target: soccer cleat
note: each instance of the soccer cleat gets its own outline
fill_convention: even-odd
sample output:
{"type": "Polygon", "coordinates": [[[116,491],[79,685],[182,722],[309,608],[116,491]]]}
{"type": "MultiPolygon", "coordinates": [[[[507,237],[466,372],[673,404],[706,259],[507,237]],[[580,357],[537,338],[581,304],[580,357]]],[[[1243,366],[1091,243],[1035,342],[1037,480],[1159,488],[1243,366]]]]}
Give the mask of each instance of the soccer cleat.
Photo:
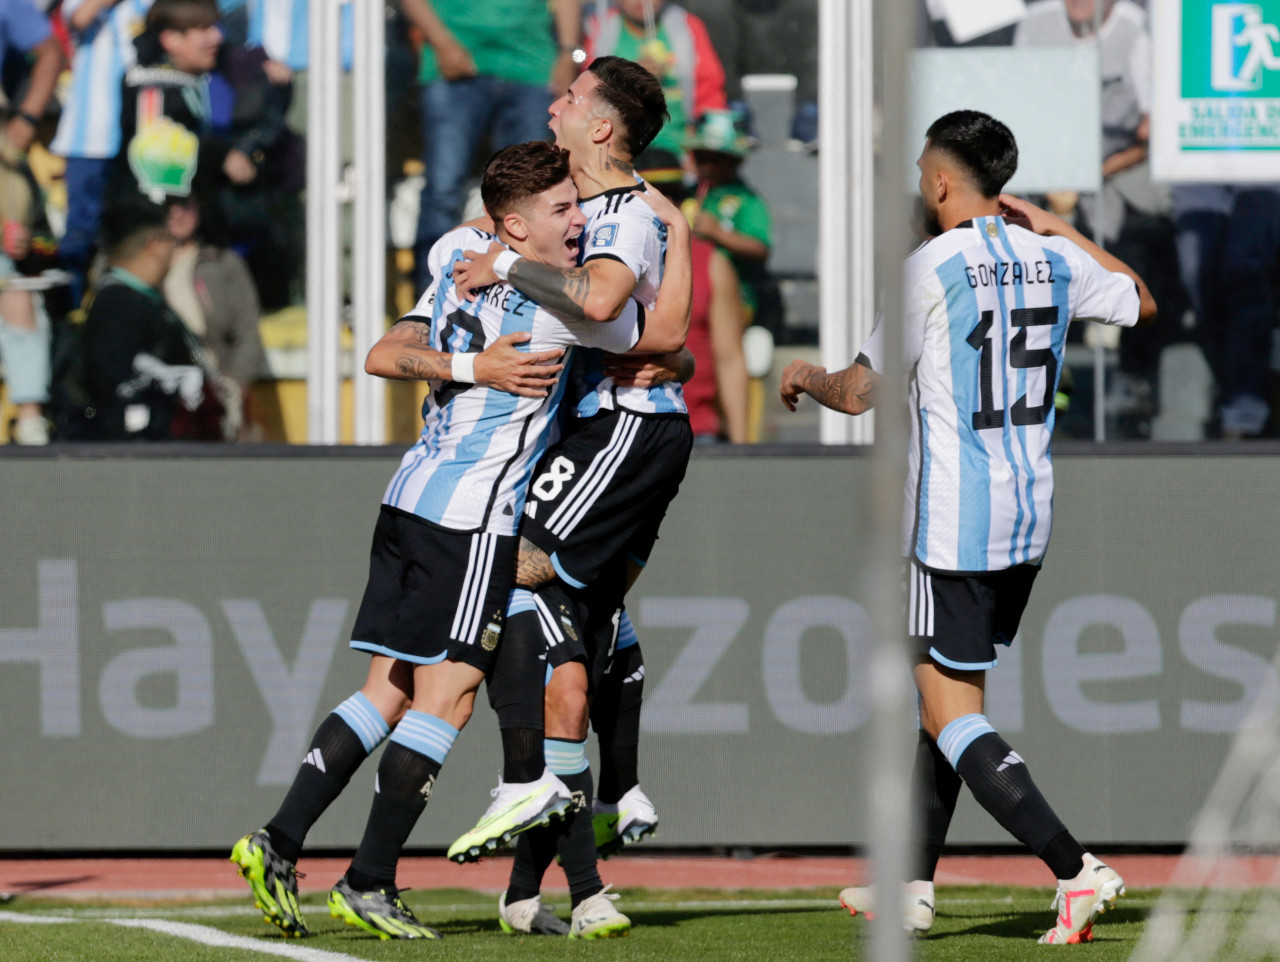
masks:
{"type": "Polygon", "coordinates": [[[328,900],[330,915],[376,936],[382,940],[443,939],[440,932],[421,923],[403,901],[395,887],[366,892],[355,891],[344,876],[331,890],[328,900]]]}
{"type": "Polygon", "coordinates": [[[1057,891],[1051,907],[1059,911],[1055,926],[1037,941],[1042,944],[1076,944],[1093,940],[1092,927],[1097,917],[1112,908],[1117,898],[1125,894],[1124,880],[1115,871],[1092,855],[1085,853],[1083,870],[1072,880],[1058,880],[1057,891]]]}
{"type": "Polygon", "coordinates": [[[630,919],[618,911],[613,904],[620,896],[609,891],[612,885],[606,885],[599,893],[586,899],[573,909],[569,933],[570,939],[592,939],[622,937],[629,933],[631,926],[630,919]]]}
{"type": "Polygon", "coordinates": [[[593,827],[598,852],[601,857],[607,857],[618,852],[625,845],[633,844],[657,833],[658,817],[654,805],[636,784],[615,803],[606,803],[596,800],[593,805],[593,827]]]}
{"type": "Polygon", "coordinates": [[[548,825],[552,819],[563,817],[572,803],[572,793],[558,777],[544,769],[543,775],[535,782],[511,783],[501,782],[491,793],[494,800],[476,826],[456,840],[448,849],[447,858],[459,863],[475,861],[503,845],[509,844],[515,836],[534,827],[548,825]]]}
{"type": "Polygon", "coordinates": [[[570,933],[570,926],[558,917],[547,907],[541,904],[539,896],[517,901],[507,905],[505,891],[499,898],[499,919],[502,930],[508,934],[563,935],[570,933]]]}
{"type": "MultiPolygon", "coordinates": [[[[910,933],[926,933],[933,925],[935,913],[934,883],[926,881],[914,881],[903,886],[903,928],[910,933]]],[[[845,888],[839,895],[840,904],[850,912],[851,916],[863,915],[869,920],[875,919],[875,890],[873,886],[845,888]]]]}
{"type": "Polygon", "coordinates": [[[262,829],[244,836],[234,846],[230,857],[250,886],[256,905],[264,914],[264,921],[277,926],[288,936],[304,937],[309,934],[298,903],[297,873],[294,864],[280,857],[275,851],[266,830],[262,829]]]}

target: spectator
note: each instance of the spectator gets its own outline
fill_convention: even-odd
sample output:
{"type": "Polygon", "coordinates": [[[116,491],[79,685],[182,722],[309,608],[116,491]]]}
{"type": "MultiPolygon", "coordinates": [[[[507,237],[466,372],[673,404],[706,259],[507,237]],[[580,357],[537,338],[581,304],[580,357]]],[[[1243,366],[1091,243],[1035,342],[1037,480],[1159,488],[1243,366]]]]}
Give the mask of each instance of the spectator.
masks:
{"type": "Polygon", "coordinates": [[[0,58],[19,52],[32,63],[25,93],[16,107],[9,105],[4,131],[5,139],[23,153],[31,147],[66,60],[47,18],[30,0],[0,0],[0,58]]]}
{"type": "Polygon", "coordinates": [[[104,196],[121,144],[121,83],[125,70],[136,61],[134,38],[140,31],[152,0],[62,0],[62,14],[76,44],[71,73],[71,83],[50,151],[66,159],[65,178],[67,205],[65,229],[58,248],[64,265],[73,276],[72,295],[75,304],[81,300],[98,230],[104,196]]]}
{"type": "Polygon", "coordinates": [[[818,24],[817,0],[683,0],[684,6],[704,21],[725,69],[729,106],[745,118],[749,116],[741,79],[746,74],[790,74],[797,78],[791,136],[794,142],[816,149],[818,134],[818,82],[817,78],[818,24]]]}
{"type": "Polygon", "coordinates": [[[422,191],[414,253],[417,290],[425,290],[430,281],[426,255],[437,239],[460,222],[465,200],[465,181],[479,143],[487,132],[493,152],[516,143],[548,138],[548,110],[554,95],[566,90],[578,71],[573,56],[581,38],[582,0],[557,0],[554,18],[554,34],[546,0],[507,0],[500,4],[467,0],[403,0],[404,12],[425,35],[419,79],[423,87],[421,104],[426,183],[422,191]]]}
{"type": "MultiPolygon", "coordinates": [[[[664,0],[618,0],[617,6],[605,9],[602,17],[592,17],[588,25],[585,46],[588,62],[598,56],[615,55],[641,64],[661,81],[670,118],[650,145],[650,149],[683,156],[685,142],[693,132],[697,122],[708,110],[727,110],[724,70],[703,21],[682,7],[664,0]]],[[[645,167],[648,162],[641,156],[636,165],[645,167]]]]}
{"type": "Polygon", "coordinates": [[[1273,332],[1277,307],[1274,285],[1280,263],[1280,184],[1250,185],[1186,185],[1173,188],[1179,259],[1184,284],[1196,317],[1200,343],[1216,380],[1218,432],[1228,440],[1263,436],[1268,424],[1273,332]]]}
{"type": "Polygon", "coordinates": [[[176,241],[168,234],[166,209],[136,195],[115,203],[104,211],[100,239],[109,267],[95,284],[83,332],[83,374],[89,405],[86,437],[99,440],[221,439],[223,409],[200,357],[203,352],[160,292],[172,260],[176,241]]]}
{"type": "Polygon", "coordinates": [[[10,442],[25,445],[48,444],[49,432],[44,406],[50,401],[51,329],[41,296],[34,292],[48,285],[34,285],[22,275],[36,273],[50,261],[54,248],[42,216],[38,189],[21,152],[10,142],[0,148],[0,223],[2,227],[2,252],[0,256],[0,356],[4,362],[8,397],[17,412],[10,434],[10,442]],[[38,222],[43,229],[43,238],[32,238],[38,222]]]}
{"type": "Polygon", "coordinates": [[[163,285],[164,298],[208,352],[208,360],[219,373],[226,403],[229,435],[243,440],[256,436],[252,414],[251,385],[266,375],[266,359],[259,331],[260,306],[255,286],[244,260],[234,250],[216,245],[201,233],[200,205],[196,197],[174,200],[168,207],[167,231],[177,246],[163,285]]]}
{"type": "Polygon", "coordinates": [[[754,321],[768,277],[765,265],[771,250],[771,230],[769,210],[765,202],[741,177],[740,169],[748,150],[748,139],[739,131],[735,115],[726,111],[712,111],[705,116],[695,135],[685,143],[692,154],[698,177],[695,213],[692,219],[694,233],[717,245],[728,255],[741,279],[743,300],[747,307],[749,319],[754,321]]]}
{"type": "MultiPolygon", "coordinates": [[[[1031,5],[1014,33],[1015,46],[1097,45],[1102,79],[1102,192],[1078,197],[1079,228],[1146,278],[1166,317],[1180,318],[1185,300],[1175,269],[1177,259],[1168,193],[1152,184],[1147,159],[1152,81],[1151,44],[1145,11],[1132,0],[1041,0],[1031,5]],[[1094,34],[1099,1],[1102,5],[1102,25],[1094,34]]],[[[1158,375],[1160,354],[1180,329],[1176,322],[1121,332],[1118,374],[1108,387],[1108,412],[1119,436],[1146,437],[1150,432],[1150,420],[1158,408],[1158,375]]],[[[1072,198],[1053,194],[1049,200],[1056,213],[1069,213],[1072,198]]]]}

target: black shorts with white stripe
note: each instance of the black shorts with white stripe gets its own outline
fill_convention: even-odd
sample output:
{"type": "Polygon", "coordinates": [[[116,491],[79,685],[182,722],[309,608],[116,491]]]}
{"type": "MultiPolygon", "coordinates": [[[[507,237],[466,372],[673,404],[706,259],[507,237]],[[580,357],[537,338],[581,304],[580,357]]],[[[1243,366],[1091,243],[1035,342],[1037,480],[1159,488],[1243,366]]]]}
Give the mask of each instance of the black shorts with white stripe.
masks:
{"type": "Polygon", "coordinates": [[[932,571],[913,558],[908,565],[907,627],[909,636],[916,640],[920,654],[944,666],[959,670],[983,670],[997,665],[996,645],[1009,646],[1016,634],[1039,568],[1027,563],[999,571],[969,574],[944,574],[932,571]]]}
{"type": "Polygon", "coordinates": [[[370,559],[369,577],[352,633],[351,647],[424,665],[450,659],[488,670],[500,639],[513,578],[518,538],[510,535],[460,532],[442,528],[407,512],[383,504],[376,524],[370,559]]]}
{"type": "Polygon", "coordinates": [[[593,584],[610,561],[622,557],[643,565],[648,559],[667,508],[683,480],[693,442],[687,415],[640,415],[624,410],[612,410],[575,422],[561,441],[544,455],[529,490],[520,534],[549,555],[561,580],[574,589],[593,584]]]}

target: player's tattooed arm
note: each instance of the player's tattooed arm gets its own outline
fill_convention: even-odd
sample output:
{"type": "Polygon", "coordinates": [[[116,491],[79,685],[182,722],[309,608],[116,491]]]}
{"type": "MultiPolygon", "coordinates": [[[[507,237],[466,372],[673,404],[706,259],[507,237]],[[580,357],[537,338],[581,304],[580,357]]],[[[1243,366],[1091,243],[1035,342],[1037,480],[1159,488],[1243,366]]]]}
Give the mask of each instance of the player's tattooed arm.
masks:
{"type": "Polygon", "coordinates": [[[586,267],[559,268],[522,258],[511,266],[507,279],[512,286],[538,304],[567,318],[578,320],[587,319],[586,307],[591,287],[590,269],[586,267]]]}
{"type": "MultiPolygon", "coordinates": [[[[564,350],[559,348],[537,352],[521,351],[515,346],[530,339],[529,332],[517,332],[499,337],[475,357],[474,374],[476,383],[524,397],[544,397],[555,384],[563,365],[560,361],[564,350]]],[[[389,379],[408,380],[449,381],[453,379],[452,368],[453,354],[431,348],[429,323],[413,319],[403,319],[393,326],[371,350],[365,362],[366,373],[389,379]]]]}
{"type": "Polygon", "coordinates": [[[521,536],[517,561],[515,583],[519,586],[535,590],[553,581],[558,576],[548,555],[526,538],[521,536]]]}
{"type": "Polygon", "coordinates": [[[852,415],[860,414],[874,406],[877,375],[867,367],[857,362],[838,372],[829,373],[822,367],[795,359],[783,373],[780,385],[781,400],[789,410],[794,411],[801,394],[808,394],[825,407],[852,415]]]}

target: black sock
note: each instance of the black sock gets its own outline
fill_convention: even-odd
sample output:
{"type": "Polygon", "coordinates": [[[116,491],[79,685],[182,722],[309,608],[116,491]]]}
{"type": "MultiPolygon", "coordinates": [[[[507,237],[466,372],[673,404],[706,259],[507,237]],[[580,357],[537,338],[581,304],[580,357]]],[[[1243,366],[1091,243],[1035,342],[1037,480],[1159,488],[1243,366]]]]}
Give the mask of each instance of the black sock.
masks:
{"type": "Polygon", "coordinates": [[[513,864],[506,895],[507,905],[539,895],[541,881],[557,852],[559,834],[562,826],[553,822],[550,826],[534,828],[518,836],[513,864]]]}
{"type": "Polygon", "coordinates": [[[956,805],[962,781],[933,740],[922,730],[919,734],[913,770],[913,789],[917,813],[921,820],[919,827],[921,843],[914,872],[906,881],[919,880],[932,881],[956,805]]]}
{"type": "Polygon", "coordinates": [[[537,780],[546,768],[543,749],[544,733],[542,728],[502,728],[501,733],[504,759],[502,778],[504,782],[529,782],[537,780]]]}
{"type": "Polygon", "coordinates": [[[360,739],[348,724],[337,713],[330,713],[315,732],[308,753],[280,807],[266,827],[274,848],[282,858],[296,863],[308,831],[330,804],[338,797],[368,754],[360,739]]]}
{"type": "Polygon", "coordinates": [[[1080,872],[1084,850],[1073,838],[1035,785],[1025,763],[996,732],[987,732],[976,739],[963,751],[955,767],[979,803],[1011,834],[1026,845],[1049,866],[1056,878],[1071,879],[1080,872]]]}
{"type": "Polygon", "coordinates": [[[575,812],[567,816],[559,834],[557,849],[570,890],[572,906],[576,908],[584,900],[598,893],[604,887],[598,872],[594,830],[592,820],[593,778],[589,768],[580,773],[559,776],[573,794],[575,802],[582,806],[575,812]]]}
{"type": "Polygon", "coordinates": [[[487,675],[486,687],[490,703],[498,717],[503,743],[503,780],[509,782],[529,782],[540,777],[546,765],[543,751],[546,660],[546,643],[536,609],[528,609],[509,612],[493,667],[487,675]]]}
{"type": "Polygon", "coordinates": [[[347,874],[348,881],[356,890],[364,891],[394,886],[396,867],[405,842],[429,800],[431,789],[441,768],[440,763],[393,740],[386,746],[378,770],[378,785],[364,834],[347,874]]]}
{"type": "Polygon", "coordinates": [[[617,651],[612,665],[598,689],[591,710],[592,727],[597,733],[600,752],[600,774],[597,796],[602,802],[615,803],[631,788],[638,784],[638,744],[644,681],[643,657],[639,644],[617,651]]]}

